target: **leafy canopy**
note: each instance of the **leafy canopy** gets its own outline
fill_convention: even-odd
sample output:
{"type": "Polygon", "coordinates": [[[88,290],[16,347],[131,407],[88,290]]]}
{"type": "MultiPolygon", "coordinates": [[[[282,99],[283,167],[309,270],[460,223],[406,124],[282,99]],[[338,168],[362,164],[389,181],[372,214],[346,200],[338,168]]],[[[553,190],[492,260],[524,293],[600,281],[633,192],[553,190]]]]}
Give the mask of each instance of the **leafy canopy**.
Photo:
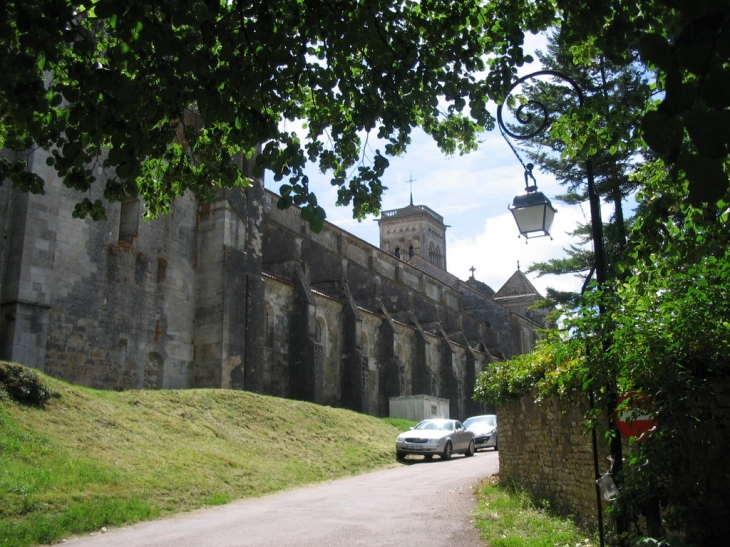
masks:
{"type": "MultiPolygon", "coordinates": [[[[339,189],[338,204],[352,205],[355,218],[378,212],[388,158],[406,153],[413,127],[422,127],[446,153],[467,152],[476,148],[478,131],[494,126],[485,104],[489,99],[500,101],[517,68],[530,59],[521,51],[525,32],[538,32],[559,24],[562,39],[576,57],[595,58],[600,54],[614,64],[629,63],[628,54],[639,48],[644,66],[655,73],[655,85],[660,97],[647,113],[632,120],[632,138],[639,136],[665,161],[680,184],[685,174],[693,205],[719,200],[728,188],[725,166],[730,138],[727,85],[730,74],[730,5],[724,0],[545,0],[467,0],[459,3],[430,0],[128,0],[6,0],[0,14],[0,146],[13,152],[0,160],[0,176],[24,191],[43,192],[43,179],[26,169],[25,158],[35,146],[52,151],[51,163],[66,186],[85,192],[95,183],[104,185],[104,196],[111,201],[139,193],[152,216],[169,210],[172,199],[189,189],[208,199],[218,187],[245,186],[267,168],[282,185],[279,206],[301,205],[313,228],[320,228],[325,215],[309,188],[304,166],[313,161],[339,189]],[[368,139],[383,141],[382,149],[370,150],[368,139]],[[241,169],[249,159],[256,169],[241,169]],[[299,133],[290,127],[305,123],[299,133]]],[[[581,122],[569,150],[589,146],[605,132],[581,122]]],[[[85,198],[74,210],[77,217],[103,218],[103,204],[85,198]]]]}
{"type": "MultiPolygon", "coordinates": [[[[171,200],[188,189],[210,198],[217,187],[247,186],[250,182],[239,167],[255,156],[254,177],[269,169],[282,184],[280,206],[301,205],[313,228],[321,228],[324,212],[309,189],[304,165],[314,161],[339,189],[338,204],[352,204],[357,219],[379,210],[387,158],[405,153],[412,128],[420,125],[447,154],[475,149],[477,132],[494,124],[486,108],[487,98],[514,77],[514,68],[525,61],[522,52],[523,31],[542,29],[553,16],[550,6],[524,5],[517,15],[511,3],[367,0],[308,1],[298,0],[126,0],[11,0],[4,3],[0,26],[0,72],[0,145],[17,154],[0,162],[0,179],[9,178],[17,189],[42,193],[44,180],[25,169],[24,156],[36,146],[52,151],[49,161],[67,186],[84,192],[99,181],[105,185],[104,197],[114,202],[139,193],[152,216],[169,210],[171,200]],[[366,140],[378,138],[385,144],[371,152],[366,140]],[[301,134],[289,128],[304,122],[301,134]],[[486,80],[478,77],[490,67],[486,80]]],[[[75,216],[103,218],[103,205],[85,198],[75,209],[75,216]]]]}

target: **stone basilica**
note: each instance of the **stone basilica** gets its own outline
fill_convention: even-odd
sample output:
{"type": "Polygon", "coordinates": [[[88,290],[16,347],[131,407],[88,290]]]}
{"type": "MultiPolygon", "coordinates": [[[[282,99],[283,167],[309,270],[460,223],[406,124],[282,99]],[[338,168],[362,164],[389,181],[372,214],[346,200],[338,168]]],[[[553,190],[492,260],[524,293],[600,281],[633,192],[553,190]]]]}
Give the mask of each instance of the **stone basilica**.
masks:
{"type": "Polygon", "coordinates": [[[450,416],[461,419],[484,410],[471,397],[476,376],[492,362],[531,350],[545,313],[527,309],[541,297],[519,269],[497,292],[472,277],[465,282],[448,273],[444,218],[427,206],[413,204],[381,214],[379,249],[327,222],[319,235],[311,232],[296,208],[282,211],[276,208],[276,195],[264,189],[262,180],[245,190],[220,191],[213,202],[203,202],[188,194],[176,200],[172,214],[143,223],[138,199],[107,205],[107,221],[73,219],[71,213],[80,195],[62,186],[45,162],[45,152],[35,151],[28,165],[46,179],[46,195],[29,195],[0,185],[0,359],[15,361],[72,383],[103,389],[161,389],[210,388],[239,389],[344,408],[379,416],[388,416],[390,396],[425,395],[448,399],[450,416]]]}

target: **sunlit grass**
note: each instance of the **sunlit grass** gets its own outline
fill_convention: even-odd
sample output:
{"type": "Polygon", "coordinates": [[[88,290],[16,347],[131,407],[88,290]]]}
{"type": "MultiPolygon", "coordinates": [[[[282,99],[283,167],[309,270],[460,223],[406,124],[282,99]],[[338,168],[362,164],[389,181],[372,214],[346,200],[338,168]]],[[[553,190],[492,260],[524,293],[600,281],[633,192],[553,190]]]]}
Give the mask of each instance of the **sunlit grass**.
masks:
{"type": "Polygon", "coordinates": [[[43,409],[19,405],[0,395],[0,547],[18,547],[54,542],[65,537],[206,506],[220,505],[244,497],[253,497],[301,485],[361,473],[395,464],[394,440],[400,428],[376,418],[345,410],[237,391],[221,390],[141,391],[111,392],[74,387],[44,376],[55,395],[43,409]]]}
{"type": "Polygon", "coordinates": [[[490,547],[561,547],[592,546],[597,544],[593,537],[580,530],[572,521],[551,515],[548,511],[537,506],[524,491],[499,486],[496,475],[485,480],[477,490],[477,507],[475,511],[476,525],[483,539],[487,541],[490,547]]]}
{"type": "Polygon", "coordinates": [[[383,420],[397,428],[401,432],[406,431],[410,428],[418,424],[418,422],[404,419],[394,418],[383,418],[383,420]]]}
{"type": "MultiPolygon", "coordinates": [[[[0,395],[0,547],[21,547],[54,542],[62,538],[202,507],[219,505],[245,497],[253,497],[296,486],[395,465],[393,444],[396,434],[416,424],[407,420],[379,419],[352,412],[245,392],[221,390],[146,391],[110,392],[79,388],[45,377],[55,395],[43,409],[18,405],[0,395]]],[[[566,520],[555,518],[532,504],[527,495],[486,482],[478,489],[477,526],[490,547],[556,547],[586,545],[586,536],[566,520]]]]}

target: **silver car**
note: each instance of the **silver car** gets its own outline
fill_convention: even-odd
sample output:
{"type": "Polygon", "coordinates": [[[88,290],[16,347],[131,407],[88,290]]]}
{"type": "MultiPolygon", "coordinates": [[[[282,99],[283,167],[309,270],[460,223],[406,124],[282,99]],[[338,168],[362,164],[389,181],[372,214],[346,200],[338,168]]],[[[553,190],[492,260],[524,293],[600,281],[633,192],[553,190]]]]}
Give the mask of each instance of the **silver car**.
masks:
{"type": "Polygon", "coordinates": [[[430,419],[422,421],[410,430],[400,434],[396,440],[396,453],[399,460],[410,454],[422,455],[429,459],[438,454],[442,460],[449,460],[453,453],[462,453],[468,457],[473,456],[476,450],[473,433],[467,430],[460,421],[448,419],[430,419]]]}
{"type": "Polygon", "coordinates": [[[463,422],[467,429],[473,432],[477,450],[490,447],[493,447],[495,451],[498,450],[497,415],[481,415],[468,418],[463,422]]]}

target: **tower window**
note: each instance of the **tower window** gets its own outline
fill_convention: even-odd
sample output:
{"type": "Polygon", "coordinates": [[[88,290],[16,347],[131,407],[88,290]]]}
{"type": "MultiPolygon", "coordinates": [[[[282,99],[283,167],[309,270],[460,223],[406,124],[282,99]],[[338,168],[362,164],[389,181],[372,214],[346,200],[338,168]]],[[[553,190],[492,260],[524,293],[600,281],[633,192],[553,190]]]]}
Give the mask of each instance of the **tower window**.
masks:
{"type": "Polygon", "coordinates": [[[439,246],[434,246],[432,242],[429,246],[429,261],[437,266],[442,267],[443,265],[441,252],[439,246]]]}

